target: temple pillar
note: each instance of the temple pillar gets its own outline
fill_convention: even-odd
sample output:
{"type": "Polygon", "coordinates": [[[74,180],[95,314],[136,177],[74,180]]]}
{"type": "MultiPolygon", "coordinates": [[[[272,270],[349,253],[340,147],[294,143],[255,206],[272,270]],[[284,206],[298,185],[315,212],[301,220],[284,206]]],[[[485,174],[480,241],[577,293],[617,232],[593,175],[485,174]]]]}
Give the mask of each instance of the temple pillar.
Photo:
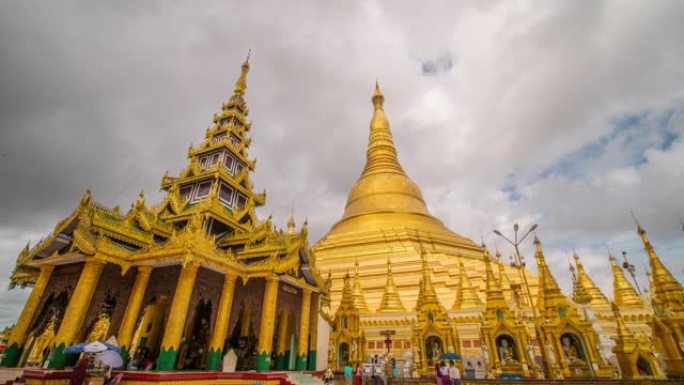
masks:
{"type": "Polygon", "coordinates": [[[278,318],[278,323],[276,353],[276,359],[275,370],[283,370],[287,369],[288,363],[288,359],[286,352],[289,346],[289,332],[288,334],[289,326],[288,321],[289,317],[289,313],[287,309],[282,309],[278,318]]]}
{"type": "Polygon", "coordinates": [[[300,325],[297,351],[295,361],[295,370],[307,370],[307,360],[309,341],[309,334],[311,302],[311,290],[307,289],[302,289],[302,297],[300,313],[300,325]]]}
{"type": "Polygon", "coordinates": [[[317,339],[318,325],[319,299],[319,293],[312,293],[311,298],[311,302],[309,316],[309,331],[310,337],[308,357],[308,370],[312,371],[316,370],[317,339]]]}
{"type": "Polygon", "coordinates": [[[26,341],[28,330],[37,311],[46,288],[54,269],[53,265],[45,264],[41,266],[39,275],[30,294],[15,326],[11,334],[0,365],[1,366],[13,367],[17,365],[26,341]]]}
{"type": "Polygon", "coordinates": [[[259,337],[258,336],[257,356],[256,371],[265,371],[270,369],[270,357],[272,352],[272,348],[277,300],[279,277],[274,275],[265,278],[265,287],[262,308],[259,337]]]}
{"type": "Polygon", "coordinates": [[[217,313],[214,332],[211,339],[206,366],[208,370],[219,370],[221,366],[222,356],[223,350],[231,313],[234,295],[234,290],[237,277],[232,274],[224,276],[224,283],[217,313]]]}
{"type": "Polygon", "coordinates": [[[62,369],[65,365],[67,357],[65,351],[66,347],[74,342],[76,335],[81,329],[82,324],[99,281],[100,276],[105,265],[105,262],[97,259],[87,259],[85,263],[77,284],[67,307],[58,332],[55,338],[55,345],[53,357],[48,366],[51,369],[62,369]]]}
{"type": "Polygon", "coordinates": [[[118,334],[118,341],[121,347],[121,353],[124,363],[128,360],[129,352],[136,323],[152,270],[152,266],[138,266],[137,271],[136,279],[130,294],[118,334]]]}
{"type": "Polygon", "coordinates": [[[170,371],[174,369],[179,349],[193,291],[196,278],[200,265],[192,262],[182,268],[178,279],[163,338],[161,350],[158,358],[157,371],[170,371]]]}

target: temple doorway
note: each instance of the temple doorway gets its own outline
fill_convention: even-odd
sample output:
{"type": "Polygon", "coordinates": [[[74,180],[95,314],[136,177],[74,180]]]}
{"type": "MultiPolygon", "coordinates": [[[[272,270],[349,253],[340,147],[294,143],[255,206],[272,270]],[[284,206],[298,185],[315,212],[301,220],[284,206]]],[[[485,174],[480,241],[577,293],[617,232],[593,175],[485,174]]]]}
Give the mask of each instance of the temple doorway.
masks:
{"type": "Polygon", "coordinates": [[[254,329],[252,323],[252,312],[251,308],[242,303],[236,322],[230,335],[229,342],[224,353],[230,348],[234,349],[237,356],[236,370],[241,371],[245,371],[254,370],[256,366],[256,353],[257,339],[254,333],[254,329]]]}
{"type": "Polygon", "coordinates": [[[339,345],[338,352],[338,358],[337,367],[339,368],[343,368],[349,360],[349,344],[345,342],[339,345]]]}
{"type": "Polygon", "coordinates": [[[191,321],[185,334],[185,346],[181,347],[180,356],[182,363],[182,369],[191,370],[200,370],[205,369],[206,359],[211,329],[211,319],[213,307],[211,301],[200,298],[199,303],[197,304],[193,319],[191,321]]]}

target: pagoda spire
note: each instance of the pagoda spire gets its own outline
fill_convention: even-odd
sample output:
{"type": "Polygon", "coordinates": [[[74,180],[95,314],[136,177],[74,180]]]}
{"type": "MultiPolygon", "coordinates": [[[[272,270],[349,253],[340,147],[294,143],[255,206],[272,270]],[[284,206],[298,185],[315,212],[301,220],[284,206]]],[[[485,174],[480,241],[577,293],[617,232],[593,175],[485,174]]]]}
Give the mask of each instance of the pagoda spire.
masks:
{"type": "Polygon", "coordinates": [[[611,265],[613,276],[613,280],[614,302],[621,308],[639,308],[644,306],[644,305],[636,291],[632,285],[628,281],[619,265],[617,263],[615,257],[611,254],[609,254],[609,260],[611,265]]]}
{"type": "Polygon", "coordinates": [[[539,294],[538,305],[544,312],[546,318],[560,318],[569,317],[572,319],[580,319],[575,307],[571,306],[569,300],[562,292],[557,282],[551,272],[546,262],[540,239],[536,235],[534,239],[535,249],[535,257],[537,262],[539,274],[539,294]]]}
{"type": "Polygon", "coordinates": [[[577,283],[580,289],[585,292],[589,299],[589,304],[596,306],[609,306],[610,304],[608,300],[586,272],[580,258],[576,252],[573,252],[573,257],[577,271],[577,283]]]}
{"type": "Polygon", "coordinates": [[[457,291],[452,310],[456,310],[481,306],[482,303],[477,293],[476,289],[474,289],[468,277],[464,266],[463,261],[459,261],[459,282],[457,287],[457,291]]]}
{"type": "Polygon", "coordinates": [[[536,235],[534,239],[535,249],[535,257],[537,261],[539,276],[539,294],[543,299],[542,303],[546,307],[553,306],[557,306],[557,302],[560,298],[565,299],[556,280],[551,273],[545,260],[545,256],[542,249],[541,242],[536,235]]]}
{"type": "Polygon", "coordinates": [[[512,292],[510,279],[508,275],[505,270],[505,268],[500,251],[498,249],[495,254],[497,262],[497,268],[498,272],[499,282],[503,291],[504,296],[507,301],[511,301],[513,297],[513,293],[512,292]]]}
{"type": "Polygon", "coordinates": [[[343,309],[353,309],[353,291],[350,280],[351,280],[348,270],[343,279],[343,286],[341,303],[340,307],[343,309]]]}
{"type": "Polygon", "coordinates": [[[372,99],[374,110],[370,125],[369,142],[367,152],[367,161],[361,179],[366,175],[383,172],[392,172],[404,174],[404,171],[399,163],[389,123],[384,111],[384,97],[376,80],[375,90],[372,99]]]}
{"type": "Polygon", "coordinates": [[[430,269],[428,266],[427,257],[427,252],[421,243],[420,247],[421,267],[421,276],[419,286],[419,291],[416,306],[416,311],[427,305],[432,308],[439,309],[443,308],[439,300],[431,280],[430,269]]]}
{"type": "Polygon", "coordinates": [[[355,262],[354,278],[353,283],[353,299],[354,307],[358,310],[362,312],[366,312],[366,313],[370,312],[364,296],[362,290],[360,281],[359,268],[358,257],[355,262]]]}
{"type": "Polygon", "coordinates": [[[641,225],[637,222],[637,230],[642,241],[649,258],[652,279],[654,283],[653,292],[652,294],[660,311],[677,313],[684,312],[684,289],[662,262],[651,244],[646,232],[641,225]]]}
{"type": "Polygon", "coordinates": [[[486,310],[507,309],[508,305],[503,295],[503,291],[499,283],[495,278],[491,264],[491,257],[484,243],[482,245],[483,255],[483,259],[485,263],[486,281],[486,310]]]}
{"type": "Polygon", "coordinates": [[[249,61],[251,50],[249,50],[246,58],[241,67],[241,73],[235,84],[234,94],[243,96],[247,88],[247,74],[250,68],[249,61]]]}
{"type": "Polygon", "coordinates": [[[378,313],[389,312],[394,312],[407,311],[402,303],[399,295],[396,288],[392,273],[391,260],[388,256],[387,265],[387,278],[385,290],[382,297],[380,305],[377,310],[378,313]]]}

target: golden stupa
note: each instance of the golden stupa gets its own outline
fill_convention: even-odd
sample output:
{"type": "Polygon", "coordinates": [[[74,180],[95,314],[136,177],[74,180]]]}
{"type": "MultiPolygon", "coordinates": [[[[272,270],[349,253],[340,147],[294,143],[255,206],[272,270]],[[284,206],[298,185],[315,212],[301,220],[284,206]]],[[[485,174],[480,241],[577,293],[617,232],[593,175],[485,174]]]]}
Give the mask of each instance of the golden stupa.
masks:
{"type": "MultiPolygon", "coordinates": [[[[419,188],[404,171],[399,162],[389,123],[384,110],[384,97],[377,84],[372,99],[374,110],[371,121],[366,163],[361,175],[350,191],[343,216],[313,248],[317,258],[317,267],[322,274],[330,273],[332,278],[331,305],[332,313],[338,307],[342,296],[343,278],[348,271],[358,271],[361,283],[360,288],[354,288],[362,291],[367,304],[367,308],[358,308],[363,313],[379,313],[409,311],[415,308],[418,296],[421,264],[420,259],[421,243],[429,252],[427,262],[433,270],[433,284],[440,299],[446,304],[454,304],[460,273],[459,263],[464,263],[468,278],[475,280],[474,286],[484,288],[484,268],[481,248],[471,240],[452,231],[429,212],[419,188]],[[402,302],[386,300],[397,297],[387,289],[399,293],[402,302]],[[388,272],[391,268],[392,275],[388,279],[388,272]]],[[[480,294],[484,300],[484,290],[480,294]]]]}

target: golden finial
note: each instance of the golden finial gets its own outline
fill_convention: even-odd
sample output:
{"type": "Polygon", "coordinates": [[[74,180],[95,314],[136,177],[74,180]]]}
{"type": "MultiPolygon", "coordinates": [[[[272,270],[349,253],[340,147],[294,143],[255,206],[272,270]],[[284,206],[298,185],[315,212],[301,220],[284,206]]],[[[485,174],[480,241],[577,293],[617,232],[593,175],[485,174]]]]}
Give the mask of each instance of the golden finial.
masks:
{"type": "Polygon", "coordinates": [[[372,102],[375,108],[378,109],[382,109],[383,107],[384,101],[384,97],[380,89],[377,78],[376,81],[374,93],[372,98],[372,102]]]}
{"type": "Polygon", "coordinates": [[[239,95],[243,95],[247,88],[247,74],[250,68],[249,64],[249,60],[251,52],[251,49],[250,49],[245,60],[242,65],[241,70],[241,74],[237,81],[236,80],[235,86],[234,93],[239,95]]]}
{"type": "Polygon", "coordinates": [[[294,204],[292,209],[290,217],[287,223],[288,234],[291,235],[295,233],[295,229],[296,225],[294,214],[294,204]]]}

